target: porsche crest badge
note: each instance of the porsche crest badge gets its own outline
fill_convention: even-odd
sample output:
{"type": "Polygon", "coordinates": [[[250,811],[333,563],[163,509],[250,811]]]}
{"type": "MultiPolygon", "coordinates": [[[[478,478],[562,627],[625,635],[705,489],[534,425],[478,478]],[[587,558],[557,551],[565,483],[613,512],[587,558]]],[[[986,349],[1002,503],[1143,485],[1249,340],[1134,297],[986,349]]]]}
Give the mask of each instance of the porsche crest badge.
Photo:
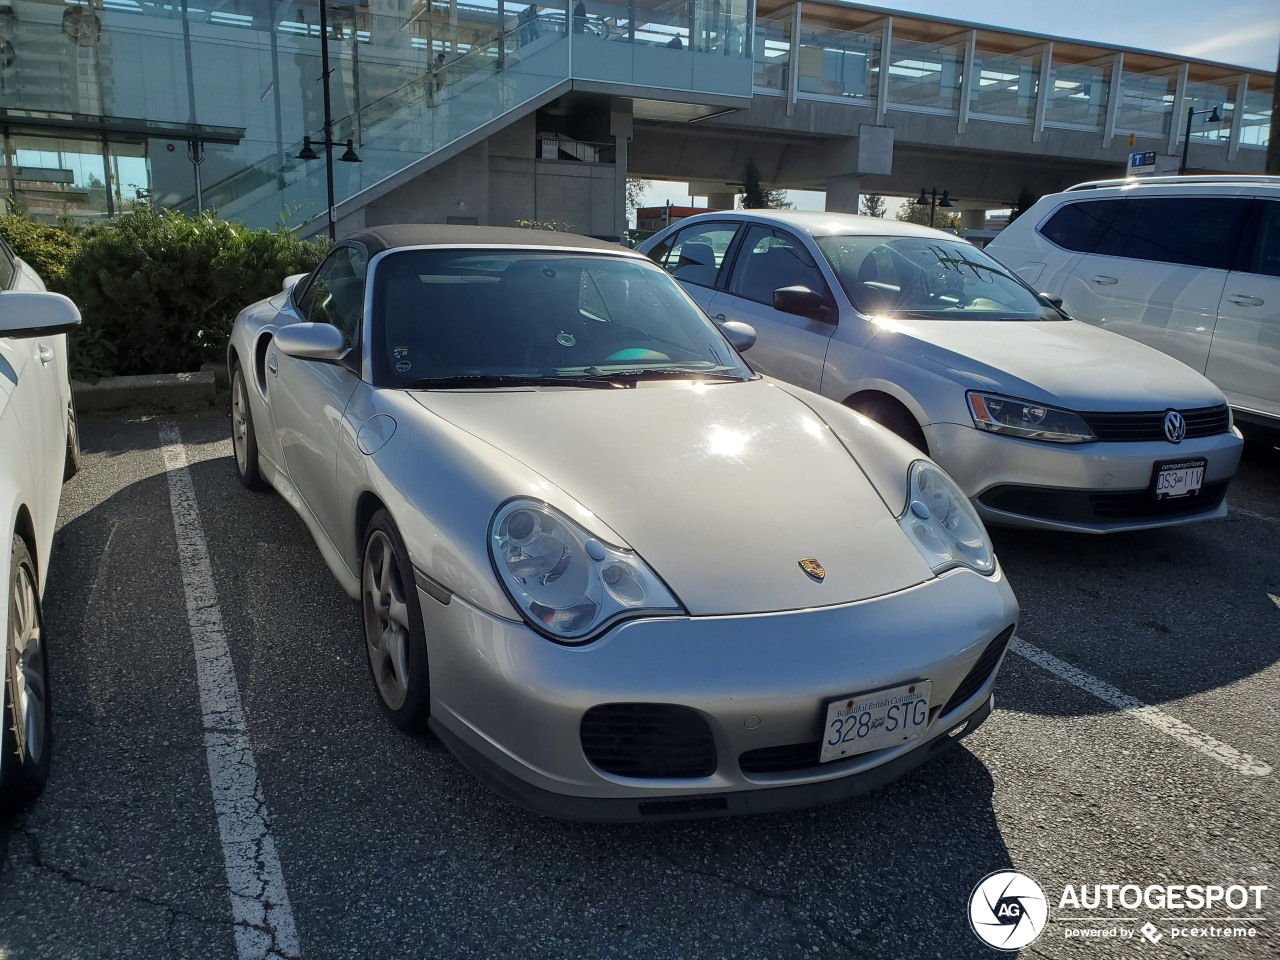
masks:
{"type": "Polygon", "coordinates": [[[816,581],[822,581],[825,577],[825,570],[821,563],[815,558],[807,558],[799,560],[799,565],[804,572],[810,577],[816,581]]]}

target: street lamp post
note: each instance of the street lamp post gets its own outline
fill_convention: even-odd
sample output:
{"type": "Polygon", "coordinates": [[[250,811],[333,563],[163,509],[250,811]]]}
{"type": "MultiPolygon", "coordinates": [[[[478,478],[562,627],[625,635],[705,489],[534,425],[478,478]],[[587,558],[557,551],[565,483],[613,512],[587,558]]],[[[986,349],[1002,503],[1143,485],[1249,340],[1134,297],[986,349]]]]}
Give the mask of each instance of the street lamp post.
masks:
{"type": "Polygon", "coordinates": [[[953,206],[949,196],[949,191],[944,190],[940,199],[936,188],[931,189],[927,194],[922,186],[920,196],[913,202],[917,205],[928,205],[930,209],[929,227],[934,228],[936,211],[937,207],[948,208],[953,206]]]}
{"type": "MultiPolygon", "coordinates": [[[[336,240],[336,216],[332,149],[343,144],[332,141],[331,130],[332,122],[329,80],[331,73],[328,55],[328,31],[327,8],[329,0],[319,0],[322,61],[323,109],[323,145],[325,152],[325,165],[326,171],[328,232],[331,240],[336,240]]],[[[304,136],[304,145],[297,158],[305,161],[317,159],[310,136],[304,136]]],[[[340,159],[343,162],[362,162],[354,150],[353,139],[347,139],[346,150],[340,159]]]]}
{"type": "Polygon", "coordinates": [[[1179,175],[1183,175],[1186,171],[1192,122],[1194,116],[1201,114],[1210,114],[1207,122],[1214,123],[1221,122],[1223,118],[1219,115],[1217,105],[1210,110],[1194,110],[1194,104],[1188,108],[1182,155],[1179,170],[1179,175]]]}

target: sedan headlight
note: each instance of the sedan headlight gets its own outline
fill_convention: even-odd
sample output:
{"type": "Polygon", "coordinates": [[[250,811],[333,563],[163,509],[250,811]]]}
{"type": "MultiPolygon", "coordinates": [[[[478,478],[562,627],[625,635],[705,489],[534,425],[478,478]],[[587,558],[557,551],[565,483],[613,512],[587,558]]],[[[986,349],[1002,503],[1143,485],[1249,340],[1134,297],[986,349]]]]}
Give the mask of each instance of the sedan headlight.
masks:
{"type": "Polygon", "coordinates": [[[634,552],[606,544],[548,505],[536,500],[516,499],[501,506],[490,524],[489,545],[493,566],[508,595],[533,628],[555,640],[580,643],[612,621],[640,614],[676,614],[684,612],[666,587],[634,552]]]}
{"type": "Polygon", "coordinates": [[[1015,437],[1062,443],[1079,443],[1095,440],[1094,434],[1079,415],[1071,411],[1003,396],[969,392],[968,401],[974,423],[978,429],[1015,437]]]}
{"type": "Polygon", "coordinates": [[[908,506],[898,523],[935,573],[957,566],[966,566],[980,573],[989,574],[995,569],[995,560],[982,522],[968,499],[951,478],[933,464],[925,461],[917,461],[910,467],[908,506]]]}

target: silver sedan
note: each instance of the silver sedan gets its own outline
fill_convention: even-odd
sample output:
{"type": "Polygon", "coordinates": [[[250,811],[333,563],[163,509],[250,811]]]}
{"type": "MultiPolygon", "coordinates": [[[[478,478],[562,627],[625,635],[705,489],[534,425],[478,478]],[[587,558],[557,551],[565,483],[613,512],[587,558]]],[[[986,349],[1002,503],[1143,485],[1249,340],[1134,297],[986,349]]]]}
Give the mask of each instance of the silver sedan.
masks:
{"type": "Polygon", "coordinates": [[[372,684],[392,722],[406,731],[429,726],[465,765],[503,796],[539,812],[578,819],[625,820],[749,812],[837,801],[898,776],[975,729],[992,710],[992,685],[1017,621],[1017,604],[975,512],[953,481],[908,443],[837,403],[752,373],[739,356],[755,335],[745,323],[716,327],[666,273],[638,254],[585,238],[492,228],[426,226],[377,228],[341,241],[310,276],[289,278],[280,294],[241,312],[229,348],[236,464],[243,484],[273,487],[299,512],[340,584],[361,604],[372,684]]]}

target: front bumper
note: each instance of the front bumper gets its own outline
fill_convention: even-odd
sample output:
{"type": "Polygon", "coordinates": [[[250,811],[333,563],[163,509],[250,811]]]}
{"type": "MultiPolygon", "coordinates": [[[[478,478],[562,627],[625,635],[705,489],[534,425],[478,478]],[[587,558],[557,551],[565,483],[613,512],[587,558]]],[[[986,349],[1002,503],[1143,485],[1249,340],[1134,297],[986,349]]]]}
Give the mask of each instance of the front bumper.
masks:
{"type": "Polygon", "coordinates": [[[1082,532],[1107,533],[1164,526],[1226,516],[1226,487],[1237,469],[1244,441],[1238,430],[1206,438],[1189,439],[1175,445],[1165,442],[1096,442],[1081,444],[1053,444],[1001,436],[959,424],[939,423],[928,427],[928,439],[933,457],[971,497],[983,520],[992,524],[1082,532]],[[1205,457],[1207,464],[1202,491],[1197,497],[1156,502],[1147,495],[1156,462],[1205,457]]]}
{"type": "Polygon", "coordinates": [[[549,642],[521,624],[498,619],[456,598],[443,605],[420,591],[428,640],[434,729],[462,761],[501,794],[538,812],[577,819],[625,820],[762,811],[832,802],[871,788],[925,761],[944,742],[971,731],[989,713],[992,687],[1018,607],[1002,571],[988,578],[966,570],[955,570],[922,585],[868,601],[800,611],[747,616],[683,617],[629,621],[584,647],[568,647],[549,642]],[[583,720],[589,710],[608,704],[675,705],[700,716],[715,747],[711,773],[692,777],[618,776],[592,764],[583,746],[583,720]],[[822,765],[807,761],[764,768],[744,761],[743,756],[819,745],[828,700],[919,680],[932,680],[930,723],[922,739],[822,765]]]}

